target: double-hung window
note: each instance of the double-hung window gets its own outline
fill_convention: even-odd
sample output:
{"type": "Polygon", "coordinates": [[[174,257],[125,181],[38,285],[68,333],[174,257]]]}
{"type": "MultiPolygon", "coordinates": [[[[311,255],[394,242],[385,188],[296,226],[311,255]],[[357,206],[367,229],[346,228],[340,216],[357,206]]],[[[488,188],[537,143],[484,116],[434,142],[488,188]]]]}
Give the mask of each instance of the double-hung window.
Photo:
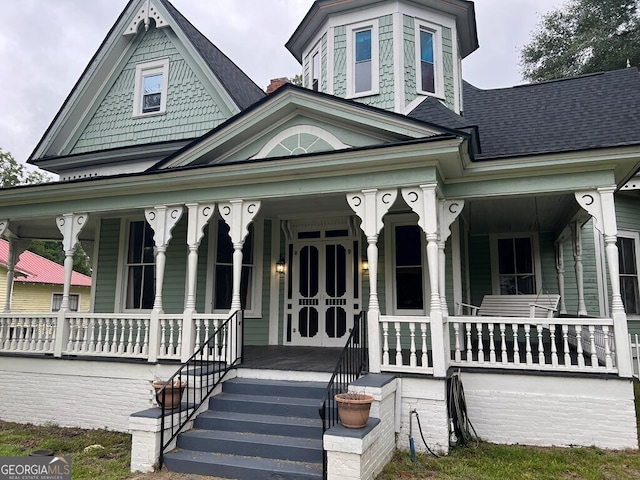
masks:
{"type": "Polygon", "coordinates": [[[536,238],[529,235],[493,238],[492,247],[492,258],[494,274],[494,293],[502,295],[535,294],[538,290],[539,281],[538,274],[540,267],[535,265],[538,261],[536,253],[538,249],[536,238]]]}
{"type": "Polygon", "coordinates": [[[442,60],[443,55],[441,43],[442,33],[442,29],[439,25],[418,21],[416,21],[416,86],[418,93],[428,95],[434,95],[440,97],[444,97],[444,80],[442,68],[442,60]]]}
{"type": "Polygon", "coordinates": [[[425,92],[435,93],[435,73],[434,50],[434,33],[421,27],[420,32],[420,74],[421,90],[425,92]]]}
{"type": "Polygon", "coordinates": [[[144,116],[164,113],[166,109],[169,66],[169,60],[166,58],[150,62],[141,63],[136,66],[136,71],[134,97],[134,116],[144,116]]]}
{"type": "Polygon", "coordinates": [[[376,26],[369,24],[360,24],[349,27],[347,41],[347,82],[348,88],[347,93],[348,97],[354,97],[372,95],[377,94],[379,90],[379,55],[378,32],[376,26]]]}
{"type": "Polygon", "coordinates": [[[125,309],[153,309],[155,294],[155,267],[153,231],[147,221],[130,221],[126,266],[125,309]]]}
{"type": "MultiPolygon", "coordinates": [[[[52,298],[52,303],[51,312],[58,312],[61,308],[63,297],[63,293],[53,293],[52,298]]],[[[77,312],[79,307],[79,302],[80,294],[69,294],[69,310],[77,312]]]]}
{"type": "Polygon", "coordinates": [[[617,243],[619,254],[619,269],[620,287],[623,304],[627,314],[634,315],[640,314],[640,293],[638,278],[639,271],[637,249],[639,241],[639,234],[630,232],[628,233],[619,233],[617,243]]]}

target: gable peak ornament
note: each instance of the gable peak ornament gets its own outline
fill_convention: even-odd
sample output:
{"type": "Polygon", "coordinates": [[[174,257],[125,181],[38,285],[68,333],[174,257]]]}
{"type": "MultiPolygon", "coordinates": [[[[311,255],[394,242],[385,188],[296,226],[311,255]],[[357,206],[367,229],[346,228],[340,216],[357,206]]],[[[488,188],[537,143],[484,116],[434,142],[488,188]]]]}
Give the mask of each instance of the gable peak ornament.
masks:
{"type": "Polygon", "coordinates": [[[134,16],[133,19],[126,29],[123,35],[128,35],[137,34],[140,23],[144,23],[145,31],[148,31],[152,19],[154,20],[156,28],[160,28],[168,26],[168,23],[151,0],[145,0],[142,6],[134,16]]]}

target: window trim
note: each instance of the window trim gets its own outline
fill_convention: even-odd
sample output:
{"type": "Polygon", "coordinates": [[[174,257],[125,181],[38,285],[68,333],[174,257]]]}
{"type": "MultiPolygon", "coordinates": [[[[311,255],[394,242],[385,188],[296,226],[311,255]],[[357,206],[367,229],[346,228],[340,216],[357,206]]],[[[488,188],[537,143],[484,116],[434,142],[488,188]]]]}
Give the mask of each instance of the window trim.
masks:
{"type": "MultiPolygon", "coordinates": [[[[119,253],[118,270],[117,275],[119,286],[116,291],[116,313],[150,313],[153,309],[134,309],[126,307],[127,302],[128,272],[128,250],[130,238],[131,226],[132,222],[141,222],[148,223],[144,217],[133,216],[122,218],[119,253]]],[[[155,271],[155,251],[154,253],[154,273],[155,271]]],[[[155,241],[154,248],[155,250],[155,241]]]]}
{"type": "Polygon", "coordinates": [[[322,48],[321,41],[309,52],[309,83],[308,88],[315,91],[322,91],[322,48]],[[313,86],[315,70],[314,65],[314,59],[317,54],[318,60],[318,82],[317,89],[314,90],[313,86]]]}
{"type": "Polygon", "coordinates": [[[423,95],[435,97],[441,99],[445,99],[444,84],[443,57],[442,44],[442,26],[415,18],[415,64],[416,72],[415,76],[416,82],[416,90],[419,95],[423,95]],[[426,91],[422,89],[421,54],[420,33],[423,29],[433,34],[434,75],[434,82],[435,92],[426,91]]]}
{"type": "MultiPolygon", "coordinates": [[[[636,276],[638,283],[640,289],[640,232],[623,230],[618,230],[617,238],[621,238],[629,239],[633,240],[635,249],[636,271],[636,276]]],[[[627,318],[640,319],[640,314],[631,313],[627,313],[627,318]]],[[[618,276],[620,280],[621,274],[620,270],[618,271],[618,276]]],[[[622,287],[620,292],[622,296],[622,287]]],[[[625,311],[626,313],[626,306],[625,311]]]]}
{"type": "Polygon", "coordinates": [[[363,22],[347,26],[347,98],[357,98],[375,95],[379,94],[379,83],[380,77],[379,60],[379,30],[377,18],[376,21],[363,22]],[[357,32],[371,30],[371,77],[371,89],[367,91],[357,92],[355,90],[355,37],[357,32]]]}
{"type": "Polygon", "coordinates": [[[542,272],[539,239],[538,234],[529,232],[523,233],[515,233],[495,234],[490,234],[490,252],[492,293],[495,295],[500,295],[499,265],[498,244],[498,240],[506,239],[525,238],[531,239],[532,245],[533,263],[535,283],[535,289],[536,293],[542,291],[542,272]]]}
{"type": "MultiPolygon", "coordinates": [[[[385,278],[390,280],[385,282],[386,315],[406,315],[421,316],[428,315],[430,310],[430,281],[426,256],[426,239],[424,233],[418,223],[418,217],[414,214],[399,214],[401,215],[385,216],[384,221],[384,232],[385,278]],[[422,278],[423,282],[423,309],[398,309],[396,295],[396,262],[395,258],[396,244],[395,226],[415,226],[420,231],[421,245],[422,278]]],[[[366,250],[366,243],[362,248],[366,250]]]]}
{"type": "MultiPolygon", "coordinates": [[[[70,311],[79,312],[81,304],[81,293],[69,293],[69,307],[70,311]],[[77,299],[76,311],[71,308],[71,301],[72,297],[78,298],[77,299]]],[[[58,295],[61,303],[64,293],[60,292],[52,292],[51,299],[51,304],[50,302],[51,307],[50,312],[58,312],[59,308],[54,310],[54,300],[58,295]]]]}
{"type": "Polygon", "coordinates": [[[169,58],[163,58],[153,61],[140,63],[136,65],[133,107],[133,117],[145,117],[164,114],[166,110],[168,87],[169,58]],[[142,91],[145,77],[158,74],[162,74],[162,81],[160,103],[160,110],[146,113],[142,111],[142,103],[144,95],[142,91]]]}
{"type": "MultiPolygon", "coordinates": [[[[253,246],[254,250],[253,263],[253,273],[251,281],[251,306],[245,309],[245,316],[252,318],[262,318],[263,255],[264,223],[261,219],[252,221],[254,235],[253,246]]],[[[214,295],[215,291],[215,276],[218,231],[218,221],[225,221],[220,217],[216,215],[208,224],[208,232],[209,238],[207,256],[207,288],[205,302],[205,309],[206,313],[220,314],[228,314],[229,310],[214,309],[215,301],[214,295]]]]}

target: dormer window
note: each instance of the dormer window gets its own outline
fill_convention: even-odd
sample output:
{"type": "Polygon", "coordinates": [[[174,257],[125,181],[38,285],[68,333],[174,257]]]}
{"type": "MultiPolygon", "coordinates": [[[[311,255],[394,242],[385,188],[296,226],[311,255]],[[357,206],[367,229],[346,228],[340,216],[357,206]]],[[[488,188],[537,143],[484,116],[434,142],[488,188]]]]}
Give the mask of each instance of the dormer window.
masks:
{"type": "Polygon", "coordinates": [[[166,108],[169,59],[166,58],[150,62],[147,62],[136,65],[136,71],[133,116],[145,116],[165,113],[166,108]]]}
{"type": "Polygon", "coordinates": [[[418,70],[416,73],[417,90],[419,94],[423,94],[440,97],[444,97],[444,81],[442,65],[441,28],[436,25],[419,22],[416,22],[416,65],[418,70]]]}
{"type": "Polygon", "coordinates": [[[377,94],[379,90],[379,54],[378,33],[377,26],[369,24],[361,24],[350,26],[347,43],[347,61],[348,97],[358,97],[377,94]]]}

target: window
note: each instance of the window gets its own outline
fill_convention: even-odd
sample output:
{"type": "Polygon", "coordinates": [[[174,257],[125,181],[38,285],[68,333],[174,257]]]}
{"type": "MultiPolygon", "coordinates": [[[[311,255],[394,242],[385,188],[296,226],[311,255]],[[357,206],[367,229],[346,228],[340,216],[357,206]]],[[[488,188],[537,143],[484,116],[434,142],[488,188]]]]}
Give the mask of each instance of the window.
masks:
{"type": "Polygon", "coordinates": [[[312,90],[317,91],[319,90],[319,88],[321,77],[321,69],[320,54],[317,50],[313,53],[312,60],[312,90]]]}
{"type": "MultiPolygon", "coordinates": [[[[213,305],[214,310],[228,312],[231,306],[233,285],[233,247],[229,233],[229,227],[223,220],[219,220],[217,231],[217,248],[215,256],[215,281],[213,305]]],[[[251,310],[253,306],[255,266],[254,259],[255,255],[254,248],[254,225],[250,224],[248,228],[249,232],[245,239],[242,251],[243,257],[241,280],[241,304],[243,309],[251,310]]]]}
{"type": "Polygon", "coordinates": [[[627,314],[640,314],[640,299],[638,277],[638,263],[637,250],[638,234],[631,233],[626,236],[618,235],[617,244],[619,252],[619,266],[620,288],[623,303],[627,314]]]}
{"type": "Polygon", "coordinates": [[[126,268],[126,280],[125,309],[153,309],[155,294],[155,267],[153,231],[149,224],[145,221],[131,221],[129,227],[129,235],[126,268]]]}
{"type": "Polygon", "coordinates": [[[348,32],[347,43],[347,96],[352,97],[364,96],[377,94],[379,89],[379,54],[378,35],[377,28],[371,25],[360,25],[351,26],[348,32]]]}
{"type": "Polygon", "coordinates": [[[169,59],[163,59],[161,60],[136,65],[136,72],[134,98],[134,116],[143,116],[164,113],[166,109],[169,59]]]}
{"type": "MultiPolygon", "coordinates": [[[[505,238],[498,238],[495,243],[497,250],[497,278],[498,286],[497,293],[504,295],[527,294],[535,294],[537,290],[536,270],[534,267],[534,243],[532,237],[528,236],[523,237],[505,238]]],[[[494,254],[494,265],[496,261],[494,254]]]]}
{"type": "MultiPolygon", "coordinates": [[[[63,298],[63,293],[53,293],[52,299],[51,310],[53,312],[58,312],[61,306],[63,298]]],[[[80,294],[69,294],[69,311],[78,311],[79,306],[79,302],[80,294]]]]}
{"type": "Polygon", "coordinates": [[[435,74],[433,32],[420,28],[420,50],[421,90],[427,92],[435,93],[435,74]]]}

